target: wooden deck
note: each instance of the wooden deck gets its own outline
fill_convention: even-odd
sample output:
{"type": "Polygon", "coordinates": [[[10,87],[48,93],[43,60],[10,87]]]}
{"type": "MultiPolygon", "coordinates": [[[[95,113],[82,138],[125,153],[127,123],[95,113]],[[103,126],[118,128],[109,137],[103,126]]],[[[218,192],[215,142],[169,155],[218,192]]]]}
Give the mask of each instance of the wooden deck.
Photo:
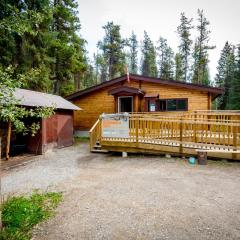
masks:
{"type": "Polygon", "coordinates": [[[196,150],[199,149],[212,150],[208,152],[208,156],[222,158],[240,160],[240,111],[198,111],[196,112],[181,114],[175,114],[177,115],[167,117],[162,113],[136,113],[130,114],[129,122],[130,126],[129,138],[103,138],[101,132],[101,119],[98,120],[90,131],[90,148],[92,150],[97,141],[100,144],[102,149],[113,151],[140,152],[156,152],[169,153],[183,155],[197,155],[196,150]]]}

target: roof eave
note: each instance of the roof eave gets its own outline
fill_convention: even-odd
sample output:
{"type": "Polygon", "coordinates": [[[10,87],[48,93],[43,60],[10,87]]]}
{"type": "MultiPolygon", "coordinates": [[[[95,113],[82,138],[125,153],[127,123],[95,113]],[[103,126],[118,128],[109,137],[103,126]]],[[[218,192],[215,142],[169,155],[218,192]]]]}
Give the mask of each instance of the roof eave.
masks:
{"type": "MultiPolygon", "coordinates": [[[[162,79],[149,77],[132,74],[130,74],[130,80],[140,81],[144,81],[149,82],[172,86],[185,88],[195,90],[207,92],[218,96],[223,94],[225,89],[213,87],[196,84],[187,83],[173,80],[164,80],[162,79]]],[[[107,87],[119,82],[121,82],[127,80],[127,74],[123,76],[119,77],[102,83],[83,90],[74,93],[67,96],[66,97],[67,100],[73,100],[76,98],[92,92],[104,88],[102,87],[107,87]]]]}

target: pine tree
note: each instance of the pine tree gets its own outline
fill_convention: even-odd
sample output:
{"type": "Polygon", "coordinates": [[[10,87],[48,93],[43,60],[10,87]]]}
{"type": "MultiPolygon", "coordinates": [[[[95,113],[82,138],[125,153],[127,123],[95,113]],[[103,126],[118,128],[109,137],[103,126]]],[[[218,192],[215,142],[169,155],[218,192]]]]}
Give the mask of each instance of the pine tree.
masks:
{"type": "Polygon", "coordinates": [[[130,38],[128,40],[128,44],[130,49],[129,58],[130,62],[129,60],[129,71],[134,74],[137,74],[138,70],[138,44],[137,37],[134,33],[133,31],[132,34],[130,38]]]}
{"type": "Polygon", "coordinates": [[[157,48],[158,60],[159,77],[165,79],[172,79],[174,74],[174,69],[173,71],[174,65],[174,53],[170,46],[168,46],[167,41],[167,40],[161,37],[160,36],[158,43],[159,44],[157,48]]]}
{"type": "Polygon", "coordinates": [[[10,65],[18,66],[15,68],[16,74],[20,73],[25,75],[30,76],[27,80],[24,87],[35,90],[55,93],[64,95],[74,90],[74,74],[80,73],[86,70],[86,58],[85,41],[79,37],[77,32],[80,28],[80,26],[76,11],[77,5],[74,0],[57,0],[53,1],[47,0],[25,0],[21,1],[5,0],[5,4],[0,3],[0,60],[0,65],[6,67],[10,65]]]}
{"type": "Polygon", "coordinates": [[[178,80],[184,80],[186,83],[189,77],[188,71],[189,69],[189,58],[191,51],[192,40],[191,39],[191,34],[190,32],[193,27],[192,24],[192,20],[194,19],[188,19],[185,15],[185,13],[181,13],[180,24],[177,29],[177,32],[180,38],[179,53],[181,58],[182,66],[182,70],[184,74],[183,76],[180,75],[178,80]]]}
{"type": "Polygon", "coordinates": [[[199,25],[197,26],[198,34],[199,34],[196,41],[193,54],[194,64],[192,69],[193,71],[192,82],[202,84],[209,85],[210,83],[208,68],[209,59],[208,58],[208,54],[209,50],[213,49],[216,47],[214,46],[209,45],[210,38],[209,33],[210,35],[210,31],[208,30],[209,22],[204,15],[203,10],[198,10],[198,17],[199,25]]]}
{"type": "Polygon", "coordinates": [[[73,91],[74,87],[73,72],[76,68],[75,64],[78,64],[78,57],[79,49],[75,47],[80,45],[83,42],[76,32],[80,30],[80,25],[76,10],[78,6],[76,0],[54,0],[53,17],[53,23],[52,28],[56,36],[52,44],[50,51],[55,59],[54,63],[52,65],[52,78],[54,81],[54,93],[58,94],[65,95],[70,92],[73,91]]]}
{"type": "Polygon", "coordinates": [[[184,75],[183,68],[182,58],[180,54],[178,52],[175,56],[175,72],[174,79],[178,81],[181,81],[182,80],[184,75]]]}
{"type": "Polygon", "coordinates": [[[157,77],[157,73],[156,56],[156,51],[154,45],[152,41],[148,35],[146,31],[144,31],[144,38],[142,46],[142,60],[141,69],[142,75],[146,76],[157,77]]]}
{"type": "Polygon", "coordinates": [[[222,51],[221,52],[220,58],[218,62],[217,72],[216,76],[215,81],[218,87],[222,87],[225,89],[225,93],[220,97],[217,100],[217,108],[222,110],[226,109],[230,101],[229,100],[230,95],[229,97],[230,92],[229,91],[232,84],[233,78],[234,78],[235,64],[234,47],[227,42],[226,42],[224,47],[222,51]]]}
{"type": "Polygon", "coordinates": [[[231,80],[231,84],[229,90],[229,102],[227,106],[227,109],[238,110],[240,110],[240,44],[237,49],[237,54],[235,60],[235,66],[234,73],[231,80]]]}
{"type": "Polygon", "coordinates": [[[102,52],[103,59],[107,62],[108,66],[108,74],[107,78],[110,79],[119,76],[125,72],[125,54],[123,50],[125,45],[125,41],[122,38],[120,32],[120,26],[116,25],[112,22],[108,22],[103,28],[105,31],[105,35],[103,41],[98,42],[98,47],[102,52]]]}
{"type": "Polygon", "coordinates": [[[100,54],[97,54],[95,57],[95,69],[97,77],[97,81],[104,82],[108,80],[108,65],[107,60],[104,55],[100,54]]]}

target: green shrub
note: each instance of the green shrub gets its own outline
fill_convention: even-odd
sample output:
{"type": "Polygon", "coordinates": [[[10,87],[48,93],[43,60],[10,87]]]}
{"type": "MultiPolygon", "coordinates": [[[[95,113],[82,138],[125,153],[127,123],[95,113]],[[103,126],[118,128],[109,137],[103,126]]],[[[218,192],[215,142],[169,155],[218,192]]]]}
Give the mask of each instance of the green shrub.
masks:
{"type": "Polygon", "coordinates": [[[54,212],[53,210],[55,209],[62,198],[62,193],[56,193],[50,192],[52,193],[39,194],[35,193],[29,197],[23,197],[25,196],[17,197],[13,197],[9,199],[3,204],[2,209],[2,215],[3,229],[0,235],[0,239],[5,240],[5,239],[24,240],[30,239],[31,235],[30,231],[33,227],[33,226],[46,219],[50,217],[54,212]]]}

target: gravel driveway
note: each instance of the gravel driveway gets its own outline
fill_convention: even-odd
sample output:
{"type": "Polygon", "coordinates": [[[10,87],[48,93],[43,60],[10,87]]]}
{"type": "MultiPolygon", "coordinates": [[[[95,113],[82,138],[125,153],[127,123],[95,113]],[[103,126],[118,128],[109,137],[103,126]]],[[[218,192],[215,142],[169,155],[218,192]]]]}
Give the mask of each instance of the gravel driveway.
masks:
{"type": "Polygon", "coordinates": [[[34,188],[55,190],[64,192],[64,200],[58,208],[56,216],[47,222],[41,224],[35,228],[33,239],[39,240],[96,239],[168,239],[172,240],[177,239],[240,239],[240,163],[211,162],[206,166],[190,166],[187,162],[180,159],[166,159],[158,157],[144,156],[124,158],[108,155],[88,153],[88,149],[86,143],[73,147],[62,149],[47,155],[28,165],[11,171],[3,179],[4,192],[27,192],[34,188]]]}

